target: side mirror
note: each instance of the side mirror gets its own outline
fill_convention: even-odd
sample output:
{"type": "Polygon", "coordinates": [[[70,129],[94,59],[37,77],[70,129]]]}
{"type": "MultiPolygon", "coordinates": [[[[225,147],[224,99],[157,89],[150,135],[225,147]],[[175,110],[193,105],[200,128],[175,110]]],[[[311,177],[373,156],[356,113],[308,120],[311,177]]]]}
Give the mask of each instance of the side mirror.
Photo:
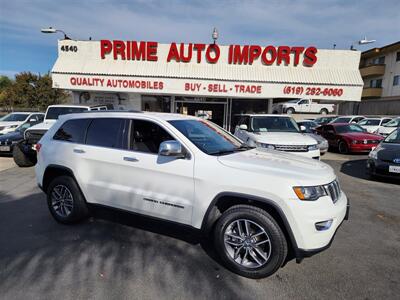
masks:
{"type": "Polygon", "coordinates": [[[305,132],[306,131],[306,127],[304,125],[300,125],[300,130],[301,132],[305,132]]]}
{"type": "Polygon", "coordinates": [[[32,118],[30,119],[29,120],[30,123],[38,121],[36,119],[32,118]]]}
{"type": "Polygon", "coordinates": [[[247,131],[248,129],[247,125],[245,124],[241,124],[239,127],[239,129],[247,131]]]}
{"type": "Polygon", "coordinates": [[[169,156],[179,158],[184,158],[185,156],[181,145],[182,144],[177,141],[173,140],[169,140],[161,143],[159,147],[159,152],[157,153],[161,156],[169,156]]]}

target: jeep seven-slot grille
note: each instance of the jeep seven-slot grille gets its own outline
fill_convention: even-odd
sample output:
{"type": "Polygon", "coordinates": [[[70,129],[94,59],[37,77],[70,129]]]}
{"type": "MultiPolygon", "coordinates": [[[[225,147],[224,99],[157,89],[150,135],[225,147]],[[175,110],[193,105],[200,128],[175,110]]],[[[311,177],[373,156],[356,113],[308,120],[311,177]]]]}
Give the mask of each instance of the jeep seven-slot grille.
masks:
{"type": "Polygon", "coordinates": [[[275,149],[280,151],[295,152],[307,152],[308,150],[308,146],[306,145],[275,145],[275,149]]]}
{"type": "Polygon", "coordinates": [[[334,181],[326,185],[324,185],[324,188],[326,192],[331,198],[334,204],[335,203],[337,202],[339,198],[341,193],[340,186],[337,180],[334,181]]]}

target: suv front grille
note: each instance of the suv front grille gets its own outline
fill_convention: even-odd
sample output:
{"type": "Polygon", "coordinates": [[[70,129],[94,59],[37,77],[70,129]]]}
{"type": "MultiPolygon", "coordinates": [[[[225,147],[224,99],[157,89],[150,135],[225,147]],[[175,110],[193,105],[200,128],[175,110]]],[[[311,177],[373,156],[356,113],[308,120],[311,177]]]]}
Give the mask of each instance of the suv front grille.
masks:
{"type": "Polygon", "coordinates": [[[334,204],[335,203],[338,201],[338,200],[340,196],[341,192],[340,186],[337,180],[334,181],[326,185],[324,185],[324,188],[326,192],[331,198],[334,204]]]}
{"type": "Polygon", "coordinates": [[[25,133],[25,138],[28,143],[28,144],[32,144],[32,145],[37,143],[46,132],[48,130],[27,130],[25,133]]]}
{"type": "Polygon", "coordinates": [[[307,152],[308,150],[308,146],[306,145],[275,145],[275,149],[279,151],[294,152],[307,152]]]}

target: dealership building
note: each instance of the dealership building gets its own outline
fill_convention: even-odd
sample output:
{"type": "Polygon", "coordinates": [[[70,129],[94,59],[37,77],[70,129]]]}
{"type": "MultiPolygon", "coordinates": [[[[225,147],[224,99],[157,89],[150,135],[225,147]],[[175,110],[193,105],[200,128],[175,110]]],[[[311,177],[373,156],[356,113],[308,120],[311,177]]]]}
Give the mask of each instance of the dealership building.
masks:
{"type": "Polygon", "coordinates": [[[246,113],[271,113],[273,102],[296,98],[306,98],[333,103],[344,101],[360,101],[364,83],[359,72],[360,52],[347,50],[334,50],[318,49],[312,46],[236,45],[228,45],[192,43],[175,43],[163,44],[155,42],[144,42],[111,40],[87,41],[61,40],[58,44],[58,58],[52,70],[53,87],[72,91],[74,104],[95,105],[107,105],[116,109],[128,109],[164,112],[175,112],[205,117],[230,130],[235,115],[246,113]]]}

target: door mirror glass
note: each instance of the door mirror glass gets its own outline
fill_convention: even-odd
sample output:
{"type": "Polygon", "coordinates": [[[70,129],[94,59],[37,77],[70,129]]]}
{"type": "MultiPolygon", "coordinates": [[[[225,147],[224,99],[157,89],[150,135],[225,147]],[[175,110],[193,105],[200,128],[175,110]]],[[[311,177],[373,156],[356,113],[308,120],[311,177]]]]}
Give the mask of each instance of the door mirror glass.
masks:
{"type": "Polygon", "coordinates": [[[243,130],[247,131],[248,129],[247,125],[246,124],[242,124],[238,127],[242,130],[243,130]]]}
{"type": "Polygon", "coordinates": [[[183,149],[181,145],[182,144],[177,141],[173,140],[169,140],[161,143],[159,147],[159,152],[157,153],[161,156],[170,156],[180,158],[184,158],[185,156],[183,149]]]}

